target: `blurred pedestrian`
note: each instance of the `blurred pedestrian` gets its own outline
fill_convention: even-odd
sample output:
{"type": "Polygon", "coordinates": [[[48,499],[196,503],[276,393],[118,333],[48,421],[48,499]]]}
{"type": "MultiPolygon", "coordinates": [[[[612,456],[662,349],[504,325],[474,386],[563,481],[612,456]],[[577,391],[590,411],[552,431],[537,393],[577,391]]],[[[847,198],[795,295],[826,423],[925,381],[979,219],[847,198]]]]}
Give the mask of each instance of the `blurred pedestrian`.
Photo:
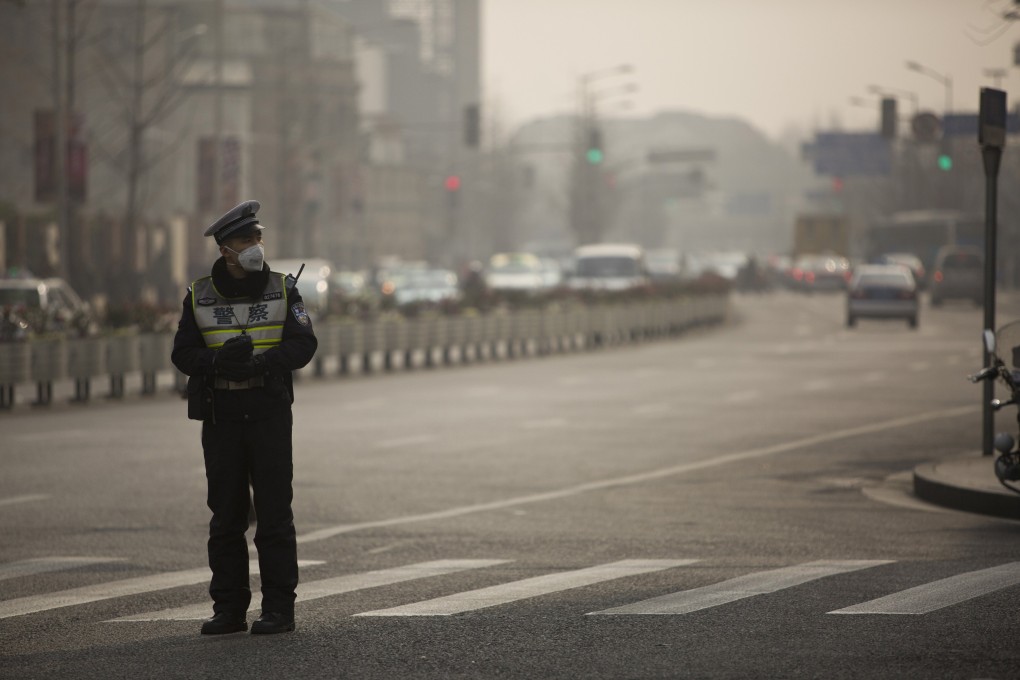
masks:
{"type": "Polygon", "coordinates": [[[310,363],[318,344],[294,278],[270,270],[264,259],[258,201],[245,201],[226,213],[204,232],[218,244],[221,257],[214,262],[211,275],[194,281],[186,294],[172,352],[172,362],[188,377],[188,418],[201,420],[209,507],[212,512],[208,545],[213,616],[202,624],[203,635],[247,631],[247,610],[251,600],[248,547],[245,537],[249,524],[250,484],[257,521],[255,540],[261,577],[262,614],[250,627],[253,635],[294,631],[294,605],[298,575],[295,530],[292,509],[292,372],[310,363]]]}

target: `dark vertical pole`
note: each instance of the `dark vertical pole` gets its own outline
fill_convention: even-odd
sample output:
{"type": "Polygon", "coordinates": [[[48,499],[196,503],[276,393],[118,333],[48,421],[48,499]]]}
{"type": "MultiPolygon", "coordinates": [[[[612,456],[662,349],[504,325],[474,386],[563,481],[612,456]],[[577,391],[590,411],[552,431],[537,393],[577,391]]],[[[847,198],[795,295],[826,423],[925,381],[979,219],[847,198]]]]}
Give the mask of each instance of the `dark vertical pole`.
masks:
{"type": "MultiPolygon", "coordinates": [[[[991,88],[980,88],[979,143],[981,147],[986,184],[985,259],[984,282],[984,330],[995,331],[996,276],[997,196],[997,184],[1002,152],[1006,139],[1006,92],[991,88]]],[[[982,419],[982,454],[992,456],[994,439],[994,414],[991,404],[994,393],[993,381],[985,381],[983,390],[982,419]]],[[[991,353],[983,346],[984,367],[991,365],[991,353]]]]}
{"type": "MultiPolygon", "coordinates": [[[[982,146],[982,153],[986,182],[985,234],[984,303],[984,328],[995,331],[997,226],[997,181],[1003,148],[992,146],[982,146]]],[[[994,394],[994,381],[987,380],[983,382],[982,435],[982,451],[984,455],[991,456],[993,452],[994,430],[994,414],[991,404],[994,394]]],[[[983,347],[983,366],[990,366],[992,359],[987,347],[983,347]]]]}

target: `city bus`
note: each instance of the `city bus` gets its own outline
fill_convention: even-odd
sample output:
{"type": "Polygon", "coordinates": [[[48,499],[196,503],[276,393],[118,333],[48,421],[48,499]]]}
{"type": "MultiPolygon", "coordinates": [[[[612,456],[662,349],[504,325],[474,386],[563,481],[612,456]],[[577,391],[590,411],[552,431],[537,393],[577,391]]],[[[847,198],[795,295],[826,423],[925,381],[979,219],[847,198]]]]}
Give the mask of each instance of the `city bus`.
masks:
{"type": "Polygon", "coordinates": [[[982,217],[953,210],[918,210],[895,212],[876,220],[867,231],[865,242],[865,255],[869,262],[886,253],[911,253],[920,258],[926,269],[932,269],[937,251],[943,246],[951,245],[984,247],[984,221],[982,217]]]}

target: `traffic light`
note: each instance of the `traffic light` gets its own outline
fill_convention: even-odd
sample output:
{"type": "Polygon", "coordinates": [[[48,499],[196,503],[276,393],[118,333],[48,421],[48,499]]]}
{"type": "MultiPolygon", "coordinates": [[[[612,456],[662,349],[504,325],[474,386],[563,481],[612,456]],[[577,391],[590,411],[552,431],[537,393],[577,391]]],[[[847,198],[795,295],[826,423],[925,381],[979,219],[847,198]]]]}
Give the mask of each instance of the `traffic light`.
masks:
{"type": "Polygon", "coordinates": [[[461,180],[459,176],[455,174],[451,174],[446,177],[444,181],[444,187],[447,192],[457,192],[461,187],[461,180]]]}
{"type": "Polygon", "coordinates": [[[951,144],[948,138],[943,137],[939,147],[936,163],[939,170],[947,173],[953,169],[953,157],[951,144]]]}
{"type": "Polygon", "coordinates": [[[588,137],[588,143],[585,156],[588,163],[595,165],[601,164],[604,159],[604,154],[602,142],[602,134],[599,128],[594,127],[589,130],[588,137]]]}
{"type": "Polygon", "coordinates": [[[887,139],[895,139],[897,131],[897,99],[886,97],[881,100],[881,127],[880,131],[882,136],[887,139]]]}
{"type": "Polygon", "coordinates": [[[464,107],[464,142],[466,146],[473,148],[478,148],[480,141],[480,108],[478,104],[469,104],[464,107]]]}

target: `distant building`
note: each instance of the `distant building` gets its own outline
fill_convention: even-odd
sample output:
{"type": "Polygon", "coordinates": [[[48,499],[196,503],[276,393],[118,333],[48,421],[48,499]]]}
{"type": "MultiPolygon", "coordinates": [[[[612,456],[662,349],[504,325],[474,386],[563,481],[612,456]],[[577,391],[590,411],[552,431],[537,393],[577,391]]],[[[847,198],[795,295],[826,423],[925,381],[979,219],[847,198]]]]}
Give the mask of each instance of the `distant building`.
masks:
{"type": "MultiPolygon", "coordinates": [[[[421,258],[446,235],[442,179],[457,162],[464,103],[479,101],[479,0],[438,0],[393,4],[371,0],[97,0],[91,3],[0,3],[0,88],[15,93],[0,110],[0,202],[21,214],[46,214],[54,207],[53,187],[38,192],[42,179],[53,185],[52,156],[39,141],[40,130],[52,137],[56,92],[65,96],[75,121],[72,140],[83,195],[73,203],[76,217],[105,214],[108,224],[79,244],[96,262],[92,269],[145,270],[157,246],[186,262],[170,269],[192,273],[207,265],[209,246],[198,228],[240,199],[255,197],[263,201],[263,223],[280,226],[280,237],[267,238],[270,256],[325,256],[344,266],[363,267],[384,253],[421,258]],[[54,65],[55,43],[62,56],[60,72],[54,65]],[[61,36],[53,36],[55,6],[61,36]]],[[[28,247],[23,233],[7,257],[28,247]]]]}

